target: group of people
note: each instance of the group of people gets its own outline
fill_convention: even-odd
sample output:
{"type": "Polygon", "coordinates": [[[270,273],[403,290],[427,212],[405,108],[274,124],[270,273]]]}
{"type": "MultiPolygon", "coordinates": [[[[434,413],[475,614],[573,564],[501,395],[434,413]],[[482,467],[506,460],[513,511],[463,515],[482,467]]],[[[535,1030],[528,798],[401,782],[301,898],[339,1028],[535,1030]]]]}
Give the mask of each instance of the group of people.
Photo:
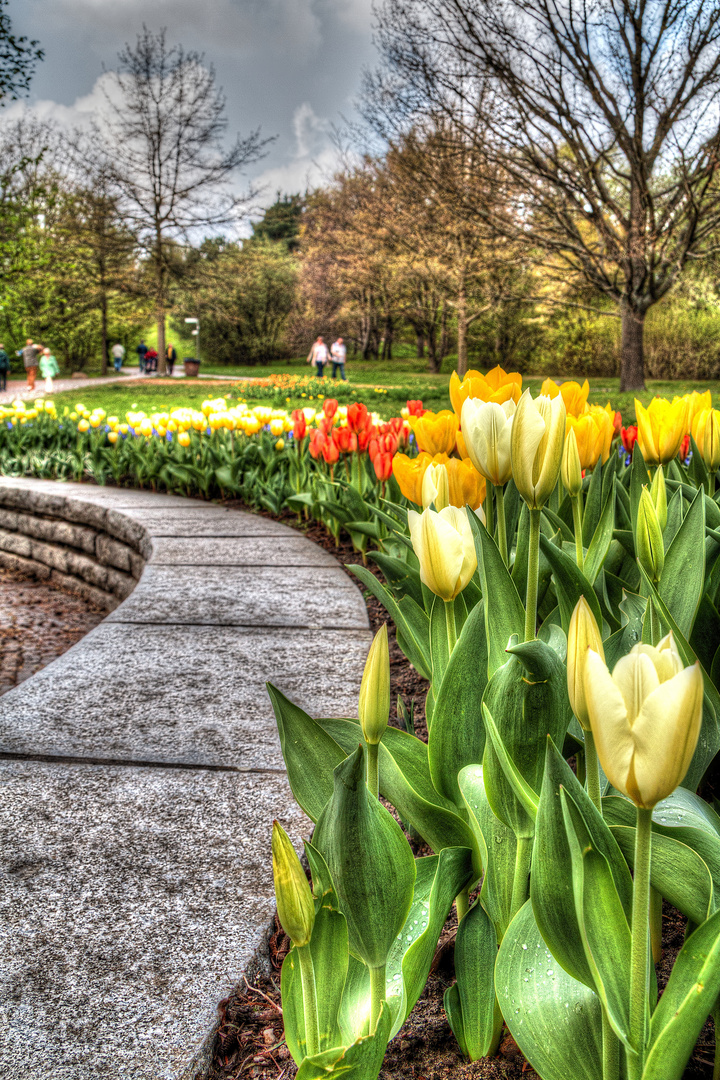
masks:
{"type": "Polygon", "coordinates": [[[329,350],[325,343],[323,336],[319,336],[313,345],[306,361],[315,368],[315,373],[318,378],[323,378],[326,364],[332,361],[332,379],[336,378],[338,371],[342,380],[347,381],[347,377],[345,373],[346,354],[347,350],[342,337],[338,337],[329,350]]]}
{"type": "MultiPolygon", "coordinates": [[[[136,349],[138,356],[140,374],[149,374],[156,373],[158,369],[158,352],[153,348],[149,348],[142,340],[136,349]]],[[[173,345],[169,343],[166,348],[165,358],[167,374],[172,376],[175,363],[177,359],[177,352],[173,345]]]]}
{"type": "MultiPolygon", "coordinates": [[[[38,370],[45,383],[45,393],[53,393],[53,379],[60,374],[59,366],[56,358],[52,353],[50,349],[28,338],[25,347],[21,350],[21,354],[26,375],[28,388],[34,391],[38,370]]],[[[0,342],[0,350],[6,358],[6,366],[2,374],[0,385],[3,391],[6,387],[6,379],[10,364],[3,346],[0,342]]]]}

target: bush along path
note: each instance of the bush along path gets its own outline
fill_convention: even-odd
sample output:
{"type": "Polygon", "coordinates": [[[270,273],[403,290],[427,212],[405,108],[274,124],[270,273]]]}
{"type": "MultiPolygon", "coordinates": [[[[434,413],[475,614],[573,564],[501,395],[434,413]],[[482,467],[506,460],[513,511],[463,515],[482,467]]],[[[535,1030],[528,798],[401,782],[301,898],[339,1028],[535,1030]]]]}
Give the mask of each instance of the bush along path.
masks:
{"type": "Polygon", "coordinates": [[[371,1080],[380,1073],[388,1042],[400,1031],[424,991],[450,908],[456,910],[455,983],[444,992],[445,1013],[461,1051],[470,1062],[495,1057],[507,1031],[542,1080],[680,1080],[720,992],[720,925],[716,886],[720,860],[720,818],[696,790],[711,773],[720,745],[720,510],[715,475],[720,464],[720,416],[698,396],[637,407],[637,440],[613,453],[614,424],[583,408],[581,387],[567,385],[534,400],[512,377],[486,395],[461,398],[454,419],[424,415],[413,426],[421,451],[448,454],[459,441],[488,486],[481,510],[460,499],[447,462],[408,460],[397,479],[418,510],[386,498],[373,512],[388,530],[374,559],[386,584],[358,564],[353,571],[386,608],[408,660],[430,683],[426,701],[428,742],[389,726],[389,666],[385,632],[379,632],[368,657],[356,721],[309,717],[274,688],[270,689],[293,794],[317,827],[306,849],[312,886],[279,827],[274,831],[273,854],[279,918],[292,943],[280,975],[285,1037],[301,1078],[346,1075],[371,1080]],[[661,959],[663,901],[687,919],[687,934],[660,998],[655,963],[661,959]],[[417,854],[408,838],[420,836],[433,854],[417,854]]]}

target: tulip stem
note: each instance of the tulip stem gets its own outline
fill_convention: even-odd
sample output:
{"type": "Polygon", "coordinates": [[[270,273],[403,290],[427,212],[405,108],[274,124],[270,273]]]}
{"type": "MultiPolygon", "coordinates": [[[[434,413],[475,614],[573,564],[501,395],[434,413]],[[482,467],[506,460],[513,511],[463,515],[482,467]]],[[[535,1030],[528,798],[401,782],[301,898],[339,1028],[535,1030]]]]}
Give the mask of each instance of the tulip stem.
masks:
{"type": "Polygon", "coordinates": [[[527,900],[528,881],[532,851],[532,838],[518,836],[517,841],[515,865],[513,878],[511,902],[511,919],[515,916],[527,900]]]}
{"type": "Polygon", "coordinates": [[[530,518],[530,528],[528,554],[528,568],[526,598],[525,641],[532,641],[536,635],[539,558],[539,545],[541,514],[540,508],[531,508],[529,512],[530,518]]]}
{"type": "Polygon", "coordinates": [[[469,886],[456,895],[456,909],[458,924],[469,911],[469,886]]]}
{"type": "Polygon", "coordinates": [[[488,483],[486,487],[486,496],[484,501],[485,519],[486,528],[490,536],[494,537],[495,526],[494,525],[494,510],[493,495],[494,487],[488,483]]]}
{"type": "Polygon", "coordinates": [[[577,496],[571,497],[576,551],[576,562],[578,567],[582,570],[584,565],[584,557],[582,531],[582,507],[581,503],[582,497],[582,493],[577,496]]]}
{"type": "MultiPolygon", "coordinates": [[[[661,626],[659,616],[652,598],[648,600],[650,608],[650,624],[651,646],[657,647],[661,637],[661,626]]],[[[656,590],[659,583],[654,582],[656,590]]]]}
{"type": "Polygon", "coordinates": [[[379,798],[379,743],[367,743],[367,787],[371,794],[379,798]]]}
{"type": "Polygon", "coordinates": [[[309,944],[296,947],[300,967],[306,1039],[307,1056],[311,1057],[319,1053],[319,1034],[316,983],[313,962],[309,944]]]}
{"type": "Polygon", "coordinates": [[[386,999],[386,966],[385,965],[375,968],[370,968],[371,1002],[371,1032],[375,1031],[382,1006],[386,999]]]}
{"type": "Polygon", "coordinates": [[[593,732],[589,730],[584,730],[586,779],[588,795],[598,810],[602,815],[602,806],[600,786],[599,765],[593,732]]]}
{"type": "Polygon", "coordinates": [[[630,981],[630,1042],[637,1054],[628,1054],[628,1070],[630,1080],[640,1080],[643,1071],[648,1007],[649,958],[650,872],[652,833],[652,810],[637,807],[632,918],[631,964],[630,981]]]}
{"type": "Polygon", "coordinates": [[[604,1007],[602,1013],[602,1042],[603,1052],[602,1075],[603,1080],[618,1080],[620,1065],[620,1052],[619,1041],[608,1020],[604,1007]]]}
{"type": "Polygon", "coordinates": [[[508,552],[507,539],[506,520],[504,502],[504,489],[502,485],[494,486],[494,491],[497,507],[498,537],[498,544],[502,559],[506,566],[508,565],[508,552]]]}
{"type": "Polygon", "coordinates": [[[444,601],[447,633],[448,649],[448,657],[451,656],[457,642],[457,638],[455,618],[454,601],[444,601]]]}

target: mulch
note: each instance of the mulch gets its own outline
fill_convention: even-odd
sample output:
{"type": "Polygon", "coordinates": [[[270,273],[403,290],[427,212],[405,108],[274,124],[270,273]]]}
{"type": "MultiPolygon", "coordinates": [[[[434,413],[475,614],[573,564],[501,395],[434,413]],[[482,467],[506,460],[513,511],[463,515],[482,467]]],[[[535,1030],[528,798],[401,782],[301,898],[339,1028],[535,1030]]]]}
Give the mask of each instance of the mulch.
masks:
{"type": "MultiPolygon", "coordinates": [[[[443,1001],[444,990],[454,982],[454,943],[457,926],[454,908],[441,936],[425,990],[398,1035],[389,1043],[379,1080],[539,1080],[507,1031],[495,1058],[469,1063],[462,1055],[445,1016],[443,1001]]],[[[270,936],[265,966],[259,965],[232,996],[221,1002],[210,1072],[197,1075],[196,1080],[292,1080],[298,1071],[284,1043],[280,988],[280,969],[290,944],[276,917],[274,933],[270,936]]],[[[414,710],[415,734],[427,741],[424,701],[429,684],[412,668],[397,644],[393,625],[381,604],[367,591],[365,597],[371,629],[375,632],[384,621],[388,624],[391,674],[391,725],[401,727],[396,708],[398,694],[414,710]]],[[[684,938],[686,918],[665,902],[663,909],[663,957],[657,967],[659,989],[664,989],[684,938]]],[[[713,1023],[708,1019],[682,1080],[712,1080],[715,1042],[713,1023]]],[[[348,539],[342,539],[338,546],[319,523],[302,524],[302,532],[334,555],[343,567],[361,561],[348,539]]],[[[281,519],[287,524],[297,526],[297,518],[289,514],[281,519]]],[[[416,854],[430,854],[411,842],[416,854]]],[[[346,570],[356,585],[359,580],[346,570]]],[[[241,503],[229,502],[241,510],[241,503]]],[[[370,560],[367,567],[376,572],[370,560]]]]}

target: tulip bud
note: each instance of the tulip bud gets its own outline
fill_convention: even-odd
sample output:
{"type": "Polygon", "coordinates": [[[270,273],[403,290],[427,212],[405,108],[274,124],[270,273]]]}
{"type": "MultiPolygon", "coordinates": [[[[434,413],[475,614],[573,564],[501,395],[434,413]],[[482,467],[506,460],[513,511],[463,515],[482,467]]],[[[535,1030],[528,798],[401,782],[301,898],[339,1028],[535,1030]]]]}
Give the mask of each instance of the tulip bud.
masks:
{"type": "Polygon", "coordinates": [[[664,478],[663,467],[658,465],[653,479],[650,491],[651,496],[657,515],[661,531],[664,531],[667,523],[667,501],[666,486],[664,478]]]}
{"type": "Polygon", "coordinates": [[[437,513],[428,508],[421,515],[411,510],[408,514],[408,522],[413,549],[419,561],[421,581],[434,593],[446,601],[453,600],[469,583],[477,567],[477,559],[472,531],[465,509],[448,506],[437,513]]]}
{"type": "Polygon", "coordinates": [[[550,497],[556,485],[561,464],[566,426],[566,411],[563,399],[560,394],[553,398],[541,396],[534,401],[527,390],[520,399],[513,421],[511,437],[511,457],[513,478],[522,497],[531,509],[541,509],[550,497]]]}
{"type": "Polygon", "coordinates": [[[438,511],[450,504],[448,471],[445,465],[431,463],[427,468],[423,477],[422,488],[422,502],[424,509],[434,503],[438,511]]]}
{"type": "Polygon", "coordinates": [[[272,835],[273,872],[278,916],[281,924],[295,946],[300,947],[308,944],[311,938],[315,919],[315,908],[310,886],[294,847],[286,833],[278,822],[274,820],[272,835]]]}
{"type": "Polygon", "coordinates": [[[591,649],[604,660],[604,652],[601,634],[591,609],[584,596],[581,596],[573,612],[568,630],[567,651],[567,669],[568,695],[573,713],[585,730],[591,730],[584,690],[584,673],[588,650],[591,649]]]}
{"type": "Polygon", "coordinates": [[[561,468],[562,483],[572,498],[576,497],[582,489],[582,470],[574,427],[570,427],[565,439],[561,468]]]}
{"type": "Polygon", "coordinates": [[[387,627],[384,623],[373,640],[368,654],[362,679],[359,698],[359,718],[364,738],[368,744],[379,744],[388,724],[390,708],[390,672],[387,627]]]}
{"type": "Polygon", "coordinates": [[[636,551],[638,562],[655,585],[660,580],[664,564],[664,548],[662,532],[653,500],[647,486],[643,486],[638,513],[637,526],[636,551]]]}

